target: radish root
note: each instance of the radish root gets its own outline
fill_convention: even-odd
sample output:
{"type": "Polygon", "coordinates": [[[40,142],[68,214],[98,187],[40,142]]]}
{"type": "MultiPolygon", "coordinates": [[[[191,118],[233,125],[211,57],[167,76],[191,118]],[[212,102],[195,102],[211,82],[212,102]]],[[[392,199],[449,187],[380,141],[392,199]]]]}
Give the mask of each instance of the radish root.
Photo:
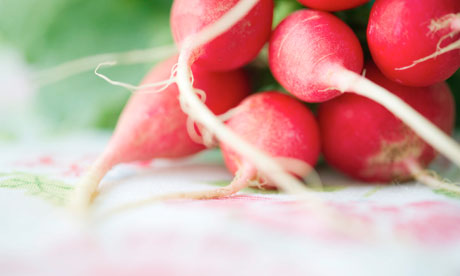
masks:
{"type": "Polygon", "coordinates": [[[103,79],[112,85],[122,87],[127,89],[134,93],[135,91],[140,90],[144,90],[141,92],[136,92],[146,94],[151,93],[155,93],[163,91],[171,85],[175,83],[176,66],[172,67],[170,78],[166,80],[148,84],[138,86],[118,81],[114,81],[105,75],[99,72],[100,68],[104,67],[113,66],[117,64],[117,62],[113,61],[111,62],[105,62],[98,65],[94,71],[95,75],[103,79]]]}
{"type": "Polygon", "coordinates": [[[175,45],[167,45],[146,49],[115,53],[110,53],[90,56],[74,60],[58,65],[54,67],[37,72],[33,77],[33,82],[39,87],[45,86],[65,79],[72,76],[88,71],[92,70],[99,64],[108,60],[115,60],[119,64],[136,64],[154,62],[165,58],[172,55],[177,52],[175,45]]]}
{"type": "Polygon", "coordinates": [[[409,105],[389,91],[365,78],[358,74],[344,68],[336,68],[340,73],[334,75],[332,81],[335,86],[339,87],[340,91],[345,92],[349,91],[373,100],[383,106],[410,127],[415,133],[436,150],[450,160],[458,167],[460,167],[460,148],[456,141],[441,130],[415,110],[409,105]]]}
{"type": "Polygon", "coordinates": [[[413,161],[411,162],[406,162],[406,166],[416,180],[425,185],[433,189],[440,189],[460,194],[460,187],[458,184],[452,183],[447,179],[442,179],[436,172],[428,170],[424,170],[420,165],[413,161]]]}
{"type": "MultiPolygon", "coordinates": [[[[198,200],[215,199],[230,196],[249,186],[255,186],[263,189],[263,185],[268,183],[265,177],[260,175],[253,165],[247,162],[240,165],[235,177],[229,185],[221,188],[206,191],[190,192],[182,192],[156,196],[134,202],[131,202],[117,207],[105,213],[105,216],[110,216],[114,214],[131,210],[153,203],[168,200],[198,200]]],[[[289,158],[279,157],[275,159],[287,170],[300,176],[304,176],[304,179],[308,178],[312,180],[310,183],[317,187],[322,187],[322,186],[319,176],[313,168],[309,164],[297,159],[289,158]]]]}
{"type": "Polygon", "coordinates": [[[232,182],[228,185],[224,187],[216,189],[206,191],[186,192],[182,192],[163,195],[152,197],[142,200],[125,204],[117,207],[107,212],[104,216],[110,216],[114,214],[127,211],[141,207],[152,203],[164,201],[169,200],[203,200],[216,199],[230,196],[245,188],[249,185],[251,180],[258,174],[254,167],[249,164],[245,164],[237,173],[235,177],[232,182]]]}
{"type": "Polygon", "coordinates": [[[457,40],[443,47],[440,46],[444,40],[448,38],[452,38],[456,35],[460,33],[460,13],[455,14],[449,14],[442,17],[436,20],[432,20],[429,26],[429,35],[432,35],[438,31],[446,29],[450,30],[449,33],[441,37],[437,44],[435,52],[427,56],[414,61],[413,63],[405,67],[395,68],[395,70],[405,70],[413,67],[418,64],[428,60],[433,59],[443,54],[460,48],[460,39],[457,40]]]}
{"type": "Polygon", "coordinates": [[[104,152],[98,160],[93,164],[88,172],[84,176],[77,184],[74,189],[73,194],[69,203],[70,210],[74,212],[74,214],[80,217],[85,217],[87,214],[87,209],[91,202],[97,191],[98,186],[100,182],[105,175],[113,166],[116,162],[114,157],[108,155],[104,152]]]}

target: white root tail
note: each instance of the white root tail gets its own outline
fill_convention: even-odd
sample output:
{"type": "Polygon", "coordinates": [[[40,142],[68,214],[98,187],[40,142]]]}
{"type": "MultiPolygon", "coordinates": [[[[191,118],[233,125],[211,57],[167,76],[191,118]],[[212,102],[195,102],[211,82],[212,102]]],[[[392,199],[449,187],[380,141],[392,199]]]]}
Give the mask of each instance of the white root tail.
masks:
{"type": "Polygon", "coordinates": [[[433,189],[439,189],[460,194],[460,186],[442,179],[436,173],[432,171],[424,170],[420,165],[415,162],[406,162],[406,166],[411,173],[414,178],[421,183],[433,189]]]}
{"type": "Polygon", "coordinates": [[[102,154],[100,158],[93,164],[89,170],[84,176],[76,185],[71,197],[68,206],[71,212],[73,212],[76,216],[84,218],[87,214],[88,209],[94,196],[96,195],[99,184],[102,179],[107,173],[115,164],[112,158],[104,154],[102,154]]]}
{"type": "MultiPolygon", "coordinates": [[[[240,168],[232,182],[228,185],[224,187],[216,189],[196,192],[181,192],[155,196],[138,201],[128,203],[117,207],[105,213],[104,217],[138,208],[153,203],[168,200],[196,200],[215,199],[230,196],[249,186],[253,186],[260,187],[266,184],[266,179],[258,173],[254,166],[246,162],[240,165],[240,168]]],[[[317,189],[322,190],[323,187],[318,174],[308,163],[297,159],[282,157],[275,157],[276,161],[280,163],[286,171],[288,171],[304,179],[313,187],[317,189]]]]}
{"type": "Polygon", "coordinates": [[[119,86],[131,91],[133,93],[140,93],[144,94],[161,92],[168,88],[171,85],[175,83],[176,65],[172,67],[171,73],[169,79],[162,81],[140,85],[138,86],[123,82],[117,81],[111,79],[107,76],[98,71],[103,67],[113,66],[117,64],[117,62],[113,61],[111,62],[104,62],[99,64],[94,71],[94,74],[114,86],[119,86]],[[143,91],[137,91],[141,89],[143,91]]]}
{"type": "Polygon", "coordinates": [[[457,40],[443,47],[440,46],[444,40],[448,38],[452,38],[456,35],[460,33],[460,13],[455,14],[449,14],[442,17],[437,20],[433,20],[429,26],[429,30],[428,35],[431,35],[435,33],[440,30],[449,29],[450,31],[449,33],[441,37],[437,44],[436,51],[429,55],[425,57],[413,61],[410,65],[398,68],[395,68],[395,70],[405,70],[413,67],[418,64],[437,57],[443,54],[460,48],[460,39],[457,40]]]}
{"type": "Polygon", "coordinates": [[[216,199],[230,196],[249,186],[251,180],[256,177],[257,173],[256,169],[248,163],[247,165],[242,166],[231,183],[224,187],[211,190],[191,192],[181,192],[162,195],[152,197],[142,200],[125,204],[112,209],[104,214],[103,217],[107,217],[118,213],[127,211],[157,202],[168,200],[203,200],[216,199]]]}
{"type": "Polygon", "coordinates": [[[109,60],[113,60],[120,64],[135,64],[152,62],[160,60],[170,56],[177,52],[177,51],[174,45],[168,45],[164,46],[156,47],[150,49],[127,51],[129,52],[111,53],[103,54],[85,57],[67,62],[54,67],[37,72],[33,77],[34,84],[40,87],[45,86],[84,72],[92,70],[99,64],[109,60]]]}
{"type": "Polygon", "coordinates": [[[338,68],[340,72],[334,75],[333,83],[335,87],[344,92],[349,91],[368,98],[380,104],[400,119],[416,133],[420,137],[437,151],[451,161],[458,167],[460,167],[460,147],[457,142],[424,117],[405,102],[389,91],[358,74],[344,68],[338,68]]]}

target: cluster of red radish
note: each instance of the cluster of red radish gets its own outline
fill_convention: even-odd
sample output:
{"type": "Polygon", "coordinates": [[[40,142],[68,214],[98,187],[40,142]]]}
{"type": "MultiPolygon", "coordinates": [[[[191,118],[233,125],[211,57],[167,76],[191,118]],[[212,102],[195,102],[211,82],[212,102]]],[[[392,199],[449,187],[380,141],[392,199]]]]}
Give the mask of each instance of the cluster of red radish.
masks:
{"type": "Polygon", "coordinates": [[[178,194],[173,197],[196,198],[214,198],[230,195],[249,185],[274,186],[289,192],[296,192],[305,187],[299,180],[311,171],[322,151],[328,164],[358,180],[386,182],[411,179],[430,163],[438,151],[460,167],[460,147],[450,136],[453,130],[455,114],[454,101],[450,90],[444,81],[460,67],[460,0],[377,0],[373,6],[368,24],[367,37],[373,60],[364,65],[362,48],[352,29],[330,12],[353,8],[370,0],[298,0],[310,9],[299,10],[289,15],[272,32],[273,0],[175,0],[171,12],[171,29],[180,54],[157,65],[144,79],[142,88],[133,95],[122,114],[112,139],[104,152],[77,187],[72,202],[77,208],[86,208],[104,175],[116,164],[158,158],[179,158],[189,156],[205,149],[207,145],[219,143],[228,169],[237,176],[228,187],[204,192],[178,194]],[[269,46],[269,66],[275,78],[292,96],[274,90],[250,95],[250,83],[242,68],[256,57],[268,40],[269,46]],[[301,101],[321,103],[316,117],[301,101]],[[165,89],[154,91],[150,88],[167,80],[172,80],[165,89]]]}

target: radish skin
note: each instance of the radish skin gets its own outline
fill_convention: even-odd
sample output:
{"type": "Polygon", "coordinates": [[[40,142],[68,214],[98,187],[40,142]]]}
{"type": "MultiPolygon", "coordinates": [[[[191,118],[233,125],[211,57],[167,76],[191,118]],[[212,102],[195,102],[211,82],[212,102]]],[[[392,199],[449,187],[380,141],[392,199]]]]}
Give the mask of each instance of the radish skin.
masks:
{"type": "Polygon", "coordinates": [[[369,98],[381,104],[407,124],[418,135],[460,168],[460,147],[451,137],[440,130],[403,101],[387,90],[361,76],[363,55],[358,40],[349,27],[333,15],[321,11],[301,10],[292,14],[280,23],[273,33],[270,41],[269,54],[270,67],[276,79],[290,92],[302,100],[313,102],[322,102],[333,98],[345,92],[352,92],[369,98]],[[302,51],[298,51],[298,45],[303,45],[302,51]]]}

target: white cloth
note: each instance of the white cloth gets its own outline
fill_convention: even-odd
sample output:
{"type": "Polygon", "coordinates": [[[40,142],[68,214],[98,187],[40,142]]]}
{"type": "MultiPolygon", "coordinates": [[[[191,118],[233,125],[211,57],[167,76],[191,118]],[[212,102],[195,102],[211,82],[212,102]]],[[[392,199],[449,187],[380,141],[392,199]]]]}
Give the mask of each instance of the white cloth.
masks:
{"type": "Polygon", "coordinates": [[[275,193],[257,193],[249,189],[227,199],[204,201],[173,201],[153,203],[103,217],[104,213],[122,204],[170,192],[215,188],[231,180],[231,175],[227,172],[217,151],[208,152],[191,159],[176,161],[154,161],[151,165],[131,164],[118,166],[104,179],[99,196],[94,203],[91,222],[84,225],[69,214],[63,205],[71,187],[104,147],[107,136],[73,136],[57,139],[0,143],[0,275],[418,275],[460,275],[460,198],[448,197],[416,183],[383,186],[355,184],[344,177],[327,169],[320,169],[321,178],[327,187],[325,192],[317,192],[317,196],[341,212],[363,223],[364,231],[352,236],[336,228],[351,229],[351,221],[339,222],[334,228],[317,208],[297,203],[292,196],[275,193]]]}

